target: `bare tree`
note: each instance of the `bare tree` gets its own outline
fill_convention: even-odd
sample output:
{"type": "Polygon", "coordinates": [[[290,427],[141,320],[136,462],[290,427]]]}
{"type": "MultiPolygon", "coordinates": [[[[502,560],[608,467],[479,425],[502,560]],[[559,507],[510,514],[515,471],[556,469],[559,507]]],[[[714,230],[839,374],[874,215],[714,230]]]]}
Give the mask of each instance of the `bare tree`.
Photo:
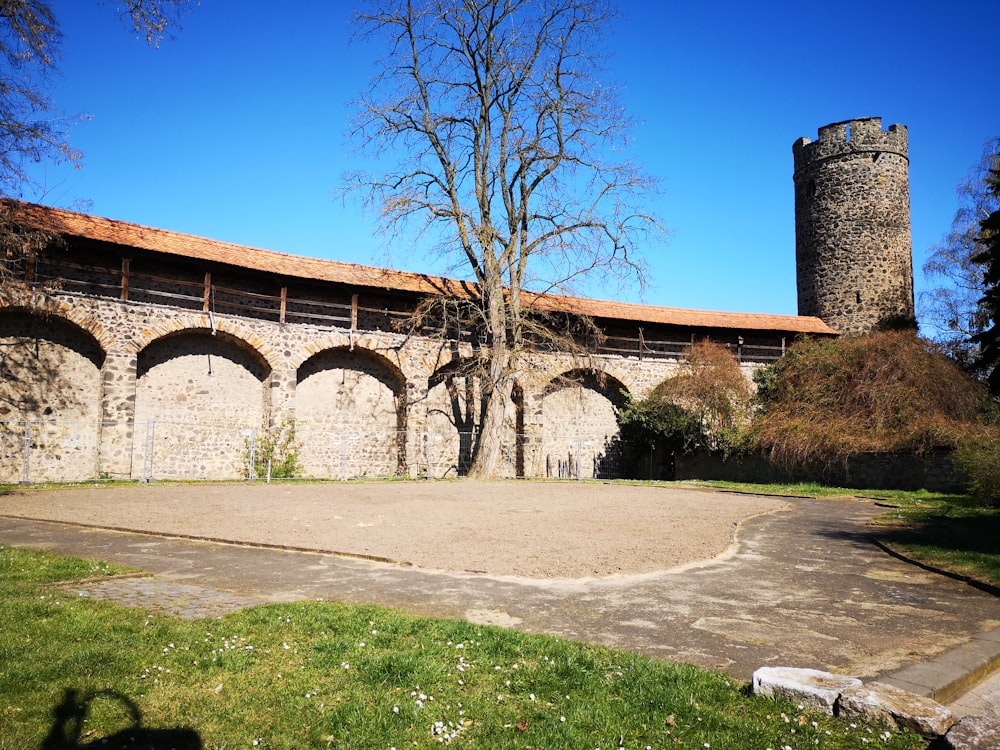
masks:
{"type": "Polygon", "coordinates": [[[144,39],[150,46],[157,47],[164,38],[170,36],[169,28],[179,26],[180,18],[190,7],[191,0],[116,0],[120,14],[128,23],[136,34],[144,39]]]}
{"type": "Polygon", "coordinates": [[[1000,207],[1000,200],[988,190],[986,181],[991,169],[1000,168],[1000,138],[993,138],[987,142],[981,159],[957,189],[959,204],[949,232],[933,250],[923,267],[925,278],[938,284],[921,294],[922,322],[931,329],[932,336],[948,354],[968,368],[974,367],[979,348],[970,338],[982,332],[989,323],[989,315],[981,303],[985,292],[984,267],[973,259],[982,250],[980,222],[1000,207]]]}
{"type": "Polygon", "coordinates": [[[54,69],[61,48],[61,35],[49,4],[43,0],[0,0],[0,142],[0,190],[7,194],[16,193],[28,179],[28,166],[45,158],[59,161],[79,159],[80,154],[69,146],[66,133],[72,119],[53,113],[53,107],[45,93],[47,78],[54,69]]]}
{"type": "Polygon", "coordinates": [[[630,125],[614,94],[601,80],[602,33],[616,12],[605,0],[371,0],[355,17],[361,36],[386,43],[387,52],[361,101],[353,134],[378,168],[348,177],[348,189],[360,189],[388,229],[397,233],[413,223],[438,243],[436,247],[476,282],[466,302],[483,342],[478,358],[481,392],[480,425],[469,476],[494,477],[499,462],[505,413],[545,293],[569,290],[584,274],[603,273],[642,280],[643,266],[636,253],[637,242],[660,229],[652,216],[635,209],[636,199],[654,183],[621,154],[630,125]]]}

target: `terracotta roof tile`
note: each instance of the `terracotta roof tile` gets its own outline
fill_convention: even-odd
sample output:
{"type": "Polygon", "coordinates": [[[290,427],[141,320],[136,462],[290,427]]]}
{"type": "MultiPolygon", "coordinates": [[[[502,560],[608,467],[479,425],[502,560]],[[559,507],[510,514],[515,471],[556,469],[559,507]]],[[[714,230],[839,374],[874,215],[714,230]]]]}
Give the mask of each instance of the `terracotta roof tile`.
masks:
{"type": "MultiPolygon", "coordinates": [[[[475,295],[475,283],[428,275],[294,255],[228,243],[136,224],[2,198],[2,204],[14,219],[26,225],[72,236],[183,257],[225,264],[295,278],[425,294],[475,295]]],[[[627,303],[557,295],[528,295],[532,305],[548,311],[583,314],[593,317],[689,327],[743,330],[766,330],[805,334],[836,335],[836,331],[815,317],[705,311],[627,303]]]]}

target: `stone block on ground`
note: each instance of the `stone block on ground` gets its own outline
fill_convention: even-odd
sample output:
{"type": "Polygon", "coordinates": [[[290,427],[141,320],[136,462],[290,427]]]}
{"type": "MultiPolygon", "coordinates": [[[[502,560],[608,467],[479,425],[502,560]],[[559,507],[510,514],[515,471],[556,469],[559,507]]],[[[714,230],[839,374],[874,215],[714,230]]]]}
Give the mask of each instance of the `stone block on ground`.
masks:
{"type": "Polygon", "coordinates": [[[942,746],[943,750],[995,750],[1000,747],[1000,720],[989,717],[965,717],[958,721],[945,735],[942,746]]]}
{"type": "Polygon", "coordinates": [[[898,729],[908,729],[927,738],[934,738],[944,735],[955,722],[955,717],[949,709],[934,700],[911,693],[894,686],[876,682],[849,688],[842,691],[836,707],[838,714],[843,717],[859,717],[866,720],[884,723],[898,729]]]}
{"type": "Polygon", "coordinates": [[[792,701],[804,708],[823,711],[832,715],[834,711],[834,706],[840,694],[847,689],[861,686],[862,682],[858,679],[813,669],[782,667],[762,667],[754,672],[752,684],[754,693],[792,701]]]}

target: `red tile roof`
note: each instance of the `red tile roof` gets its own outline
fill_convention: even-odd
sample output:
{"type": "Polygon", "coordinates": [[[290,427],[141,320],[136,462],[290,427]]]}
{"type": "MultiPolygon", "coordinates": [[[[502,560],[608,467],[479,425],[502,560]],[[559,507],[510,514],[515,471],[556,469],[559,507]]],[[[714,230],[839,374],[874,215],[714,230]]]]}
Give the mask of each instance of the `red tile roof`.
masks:
{"type": "MultiPolygon", "coordinates": [[[[446,293],[461,296],[472,296],[476,287],[475,283],[428,275],[294,255],[228,243],[136,224],[7,199],[1,203],[15,220],[25,225],[66,235],[182,257],[220,263],[300,279],[428,294],[446,293]]],[[[699,328],[718,328],[748,331],[765,330],[807,334],[836,335],[836,331],[815,317],[746,313],[703,311],[555,295],[531,295],[533,306],[550,311],[575,313],[597,318],[699,328]]]]}

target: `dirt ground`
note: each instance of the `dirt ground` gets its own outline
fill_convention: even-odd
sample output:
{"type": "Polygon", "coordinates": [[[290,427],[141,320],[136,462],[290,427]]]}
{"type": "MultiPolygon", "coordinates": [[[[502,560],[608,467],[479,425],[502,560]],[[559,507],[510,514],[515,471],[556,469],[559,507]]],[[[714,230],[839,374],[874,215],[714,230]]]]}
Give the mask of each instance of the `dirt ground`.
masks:
{"type": "Polygon", "coordinates": [[[177,536],[262,544],[363,556],[428,568],[536,578],[591,578],[674,569],[716,557],[729,549],[740,521],[787,507],[781,499],[685,488],[589,483],[436,481],[347,484],[196,484],[113,486],[51,490],[25,490],[0,495],[0,515],[57,521],[177,536]]]}

